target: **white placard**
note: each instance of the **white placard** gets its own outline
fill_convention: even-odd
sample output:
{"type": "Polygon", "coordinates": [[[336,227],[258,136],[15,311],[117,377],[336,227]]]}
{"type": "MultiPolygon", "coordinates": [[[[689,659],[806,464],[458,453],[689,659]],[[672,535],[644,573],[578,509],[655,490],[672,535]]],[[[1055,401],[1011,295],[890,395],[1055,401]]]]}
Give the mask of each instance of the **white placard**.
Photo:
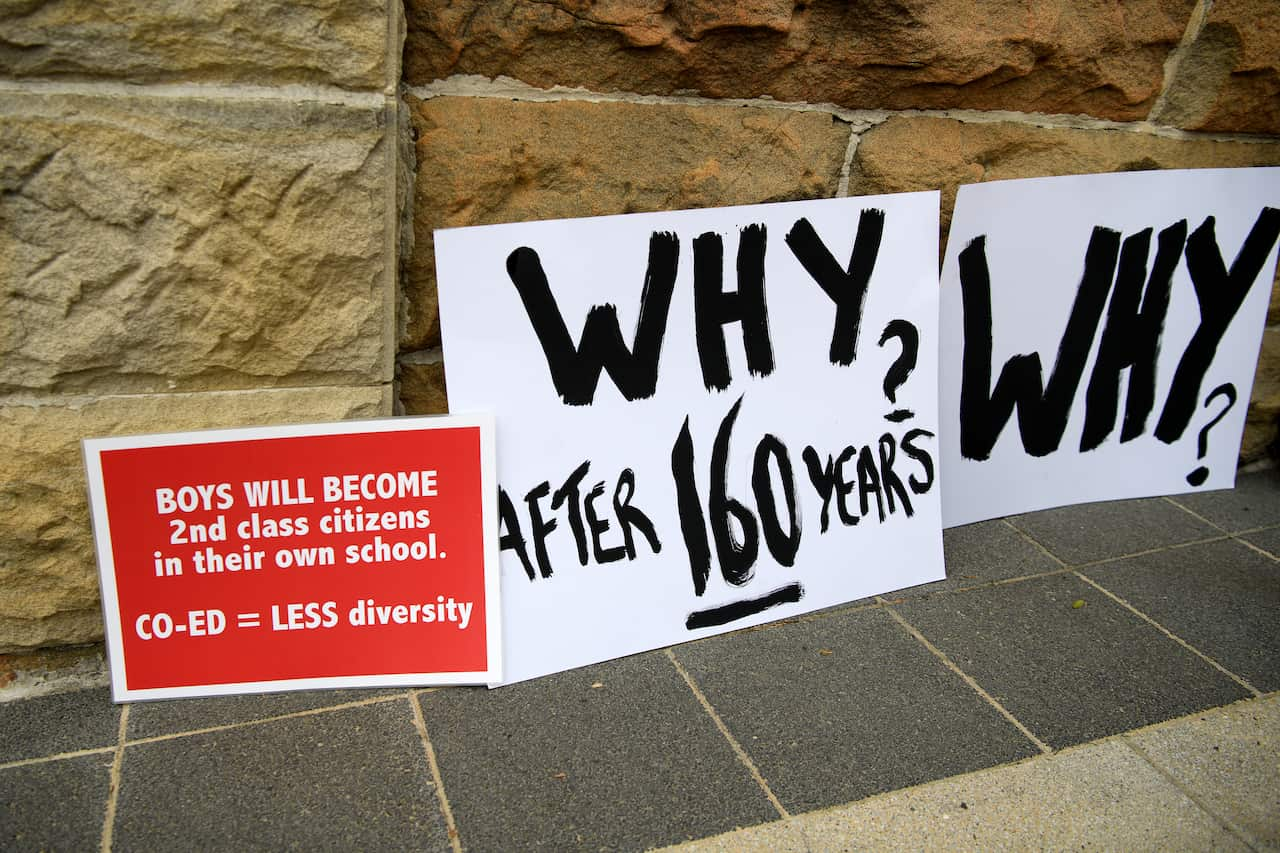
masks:
{"type": "Polygon", "coordinates": [[[1280,212],[1280,168],[1142,172],[1009,181],[963,186],[959,192],[943,267],[940,371],[943,508],[945,526],[1068,504],[1231,487],[1275,268],[1280,212]]]}
{"type": "Polygon", "coordinates": [[[436,232],[436,259],[450,410],[492,410],[497,416],[506,676],[508,683],[800,613],[943,577],[936,464],[937,195],[933,192],[455,229],[436,232]]]}

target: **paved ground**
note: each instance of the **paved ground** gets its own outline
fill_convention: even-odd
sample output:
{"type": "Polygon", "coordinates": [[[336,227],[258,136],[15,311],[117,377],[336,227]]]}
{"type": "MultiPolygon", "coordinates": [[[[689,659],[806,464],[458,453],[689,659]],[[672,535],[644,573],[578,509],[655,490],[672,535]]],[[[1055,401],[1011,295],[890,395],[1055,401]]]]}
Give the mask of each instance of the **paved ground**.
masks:
{"type": "Polygon", "coordinates": [[[643,849],[696,840],[691,849],[722,850],[1098,846],[1119,849],[1280,848],[1280,471],[1246,474],[1234,491],[1071,507],[947,531],[948,580],[802,618],[616,661],[498,690],[335,691],[114,706],[103,687],[0,703],[0,849],[525,849],[643,849]]]}

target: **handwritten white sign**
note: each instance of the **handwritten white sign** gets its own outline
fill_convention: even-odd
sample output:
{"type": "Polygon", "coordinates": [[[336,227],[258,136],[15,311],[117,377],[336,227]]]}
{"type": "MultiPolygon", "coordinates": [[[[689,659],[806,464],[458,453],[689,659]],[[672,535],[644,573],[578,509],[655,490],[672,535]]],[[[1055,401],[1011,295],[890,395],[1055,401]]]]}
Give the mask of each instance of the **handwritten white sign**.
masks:
{"type": "Polygon", "coordinates": [[[505,678],[516,681],[833,605],[943,577],[937,466],[937,192],[443,230],[436,233],[436,255],[449,400],[452,411],[491,410],[497,419],[505,678]]]}
{"type": "Polygon", "coordinates": [[[943,269],[940,373],[943,511],[947,527],[1057,505],[1231,487],[1274,273],[1280,224],[1280,168],[1125,173],[997,182],[960,187],[943,269]]]}

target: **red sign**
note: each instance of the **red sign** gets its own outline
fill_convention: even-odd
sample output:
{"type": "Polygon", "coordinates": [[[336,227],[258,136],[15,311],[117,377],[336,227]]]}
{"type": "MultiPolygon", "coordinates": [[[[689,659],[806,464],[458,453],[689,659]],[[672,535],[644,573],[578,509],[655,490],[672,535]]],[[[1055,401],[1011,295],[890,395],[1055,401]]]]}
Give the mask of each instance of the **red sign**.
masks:
{"type": "Polygon", "coordinates": [[[93,440],[84,442],[115,701],[326,687],[490,683],[501,680],[492,421],[487,418],[453,416],[291,427],[259,428],[93,440]]]}

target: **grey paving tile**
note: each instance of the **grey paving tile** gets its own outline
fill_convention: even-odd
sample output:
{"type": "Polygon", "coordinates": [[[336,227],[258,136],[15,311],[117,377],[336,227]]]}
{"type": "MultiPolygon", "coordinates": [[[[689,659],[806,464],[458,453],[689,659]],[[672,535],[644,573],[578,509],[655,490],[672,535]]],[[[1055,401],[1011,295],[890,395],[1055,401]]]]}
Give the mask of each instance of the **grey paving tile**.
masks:
{"type": "Polygon", "coordinates": [[[1235,489],[1174,495],[1172,499],[1227,530],[1233,532],[1280,524],[1280,470],[1275,468],[1237,476],[1235,489]]]}
{"type": "Polygon", "coordinates": [[[1060,565],[1002,520],[994,520],[946,529],[942,532],[947,579],[885,594],[887,600],[896,600],[921,595],[931,595],[971,587],[985,583],[1061,569],[1060,565]]]}
{"type": "Polygon", "coordinates": [[[411,707],[407,699],[126,747],[114,834],[115,851],[187,849],[449,849],[448,833],[441,817],[422,743],[413,724],[411,707]]]}
{"type": "Polygon", "coordinates": [[[439,691],[422,696],[425,718],[463,846],[467,851],[645,849],[777,818],[776,812],[665,655],[649,653],[489,691],[481,689],[439,691]]]}
{"type": "Polygon", "coordinates": [[[1115,602],[1072,575],[1056,575],[998,587],[912,601],[897,606],[898,611],[1037,736],[1055,749],[1091,740],[1240,699],[1248,695],[1239,685],[1115,602]],[[1086,603],[1080,608],[1071,606],[1079,599],[1086,603]]]}
{"type": "Polygon", "coordinates": [[[1280,564],[1238,542],[1229,540],[1172,549],[1090,568],[1082,573],[1121,597],[1197,649],[1265,692],[1280,689],[1280,564]]]}
{"type": "Polygon", "coordinates": [[[1029,534],[1065,563],[1074,565],[1136,553],[1141,551],[1222,535],[1220,531],[1161,498],[1082,504],[1011,517],[1012,523],[1029,534]]]}
{"type": "Polygon", "coordinates": [[[795,813],[843,803],[869,795],[1022,758],[1039,752],[1030,742],[880,608],[699,641],[675,651],[788,811],[795,813]]]}
{"type": "Polygon", "coordinates": [[[321,690],[145,702],[132,704],[128,725],[128,738],[136,739],[239,723],[381,697],[407,695],[405,690],[321,690]]]}
{"type": "Polygon", "coordinates": [[[1274,557],[1280,558],[1280,527],[1277,527],[1245,535],[1241,537],[1245,540],[1269,553],[1274,557]]]}
{"type": "Polygon", "coordinates": [[[39,763],[0,770],[0,850],[10,851],[65,850],[93,850],[99,847],[110,784],[109,774],[114,752],[39,763]]]}
{"type": "Polygon", "coordinates": [[[119,707],[112,703],[109,690],[100,688],[0,703],[0,763],[67,752],[115,745],[118,741],[119,707]]]}

